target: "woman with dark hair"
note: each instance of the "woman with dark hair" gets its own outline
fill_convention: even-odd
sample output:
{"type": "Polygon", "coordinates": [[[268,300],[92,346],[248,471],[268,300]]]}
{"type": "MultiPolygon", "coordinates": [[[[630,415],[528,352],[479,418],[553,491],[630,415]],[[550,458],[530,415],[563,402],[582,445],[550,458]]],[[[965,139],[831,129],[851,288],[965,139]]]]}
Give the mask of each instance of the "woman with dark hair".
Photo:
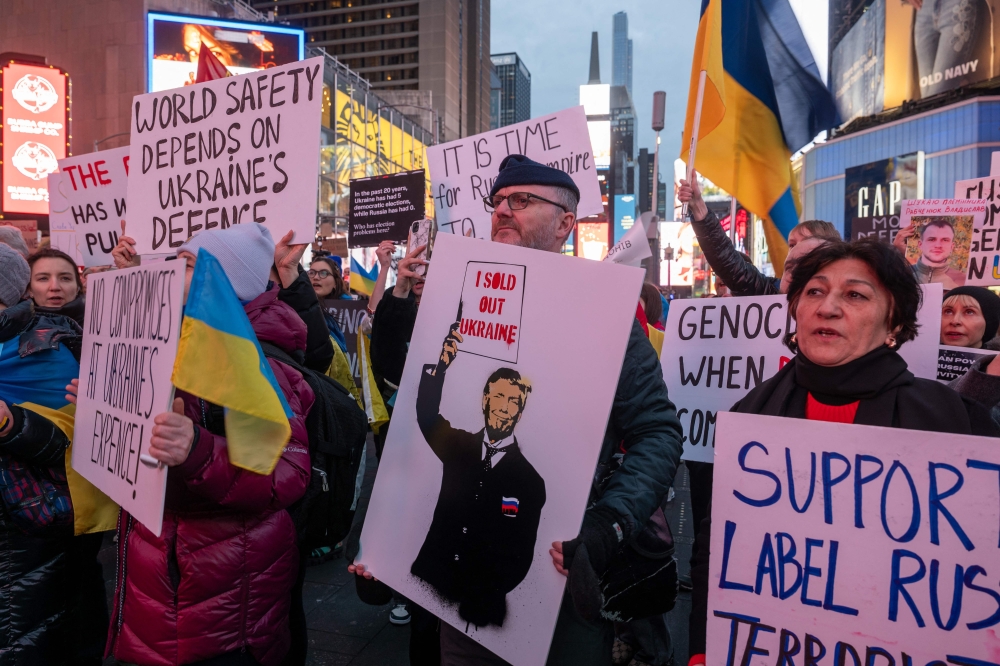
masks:
{"type": "Polygon", "coordinates": [[[30,256],[28,261],[31,271],[28,294],[37,308],[44,312],[68,316],[82,326],[84,311],[83,282],[74,260],[62,251],[51,248],[45,248],[30,256]]]}
{"type": "MultiPolygon", "coordinates": [[[[760,384],[731,409],[735,412],[959,434],[1000,436],[1000,430],[982,405],[935,381],[914,377],[898,352],[899,347],[916,336],[921,291],[906,260],[892,247],[869,238],[850,243],[832,242],[812,251],[799,261],[788,292],[789,307],[798,329],[784,340],[796,355],[772,378],[760,384]]],[[[704,663],[711,514],[700,525],[692,574],[694,586],[690,641],[692,664],[704,663]]]]}
{"type": "Polygon", "coordinates": [[[317,296],[321,301],[325,299],[350,299],[349,291],[344,281],[340,266],[329,256],[314,258],[308,272],[309,277],[317,296]]]}

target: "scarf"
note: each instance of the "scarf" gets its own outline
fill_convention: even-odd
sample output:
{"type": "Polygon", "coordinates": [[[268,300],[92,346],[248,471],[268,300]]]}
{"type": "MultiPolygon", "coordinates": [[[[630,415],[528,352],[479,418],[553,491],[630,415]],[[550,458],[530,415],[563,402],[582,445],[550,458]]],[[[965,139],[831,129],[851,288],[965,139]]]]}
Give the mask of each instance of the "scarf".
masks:
{"type": "Polygon", "coordinates": [[[758,386],[733,407],[732,411],[804,419],[807,396],[811,393],[820,402],[837,406],[859,401],[856,424],[964,434],[1000,435],[1000,431],[982,406],[965,400],[951,389],[934,381],[915,378],[907,369],[905,361],[894,351],[884,345],[865,355],[841,366],[827,367],[817,365],[800,352],[773,377],[758,386]]]}

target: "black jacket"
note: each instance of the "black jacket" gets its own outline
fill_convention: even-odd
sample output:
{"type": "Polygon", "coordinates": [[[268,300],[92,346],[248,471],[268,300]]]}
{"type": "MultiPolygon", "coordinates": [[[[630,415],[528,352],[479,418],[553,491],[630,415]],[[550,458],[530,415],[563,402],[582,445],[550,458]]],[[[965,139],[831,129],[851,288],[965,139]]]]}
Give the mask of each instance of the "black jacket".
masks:
{"type": "Polygon", "coordinates": [[[307,326],[307,342],[303,365],[316,372],[325,373],[331,365],[334,355],[332,344],[322,308],[306,273],[300,266],[299,276],[288,287],[279,289],[278,299],[292,307],[307,326]]]}
{"type": "Polygon", "coordinates": [[[410,340],[412,335],[417,313],[417,303],[412,293],[406,298],[400,298],[393,295],[391,289],[387,289],[378,304],[372,322],[370,354],[373,372],[377,379],[387,381],[395,387],[399,385],[406,360],[410,340]]]}
{"type": "Polygon", "coordinates": [[[736,250],[715,214],[710,211],[704,220],[692,222],[692,227],[699,241],[700,246],[711,268],[726,285],[734,296],[774,295],[779,293],[780,279],[767,277],[748,261],[736,250]]]}
{"type": "Polygon", "coordinates": [[[524,580],[532,562],[540,517],[546,498],[544,481],[520,450],[516,440],[492,469],[486,472],[482,457],[485,430],[473,433],[453,428],[439,412],[445,374],[444,368],[428,365],[423,368],[416,406],[418,423],[426,440],[443,464],[443,479],[430,530],[411,569],[412,573],[430,584],[446,599],[460,604],[459,616],[477,625],[495,624],[502,626],[506,611],[505,596],[524,580]]]}

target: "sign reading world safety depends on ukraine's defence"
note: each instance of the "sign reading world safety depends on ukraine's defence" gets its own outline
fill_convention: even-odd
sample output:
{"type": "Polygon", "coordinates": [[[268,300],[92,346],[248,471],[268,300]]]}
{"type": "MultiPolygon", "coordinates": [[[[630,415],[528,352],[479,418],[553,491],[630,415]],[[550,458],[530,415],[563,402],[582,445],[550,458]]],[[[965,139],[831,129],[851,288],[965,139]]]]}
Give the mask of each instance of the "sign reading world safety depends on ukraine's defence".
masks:
{"type": "Polygon", "coordinates": [[[1000,528],[1000,447],[990,438],[722,412],[717,424],[712,513],[706,663],[716,665],[808,664],[842,666],[986,666],[1000,663],[1000,528]]]}
{"type": "Polygon", "coordinates": [[[311,242],[314,238],[318,179],[322,93],[323,59],[318,57],[264,70],[177,89],[135,96],[132,117],[127,233],[135,239],[139,254],[164,254],[174,252],[185,240],[203,230],[224,229],[234,224],[261,223],[268,227],[276,241],[292,229],[295,243],[311,242]]]}

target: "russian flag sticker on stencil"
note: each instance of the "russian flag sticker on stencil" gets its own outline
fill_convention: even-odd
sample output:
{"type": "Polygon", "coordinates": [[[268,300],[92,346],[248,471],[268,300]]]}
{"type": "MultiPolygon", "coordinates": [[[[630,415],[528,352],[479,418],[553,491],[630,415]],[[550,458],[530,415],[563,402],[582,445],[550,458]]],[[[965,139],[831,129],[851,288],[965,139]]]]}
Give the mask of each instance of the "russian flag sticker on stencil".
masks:
{"type": "Polygon", "coordinates": [[[509,517],[516,517],[519,505],[519,500],[515,498],[502,497],[502,514],[509,517]]]}

